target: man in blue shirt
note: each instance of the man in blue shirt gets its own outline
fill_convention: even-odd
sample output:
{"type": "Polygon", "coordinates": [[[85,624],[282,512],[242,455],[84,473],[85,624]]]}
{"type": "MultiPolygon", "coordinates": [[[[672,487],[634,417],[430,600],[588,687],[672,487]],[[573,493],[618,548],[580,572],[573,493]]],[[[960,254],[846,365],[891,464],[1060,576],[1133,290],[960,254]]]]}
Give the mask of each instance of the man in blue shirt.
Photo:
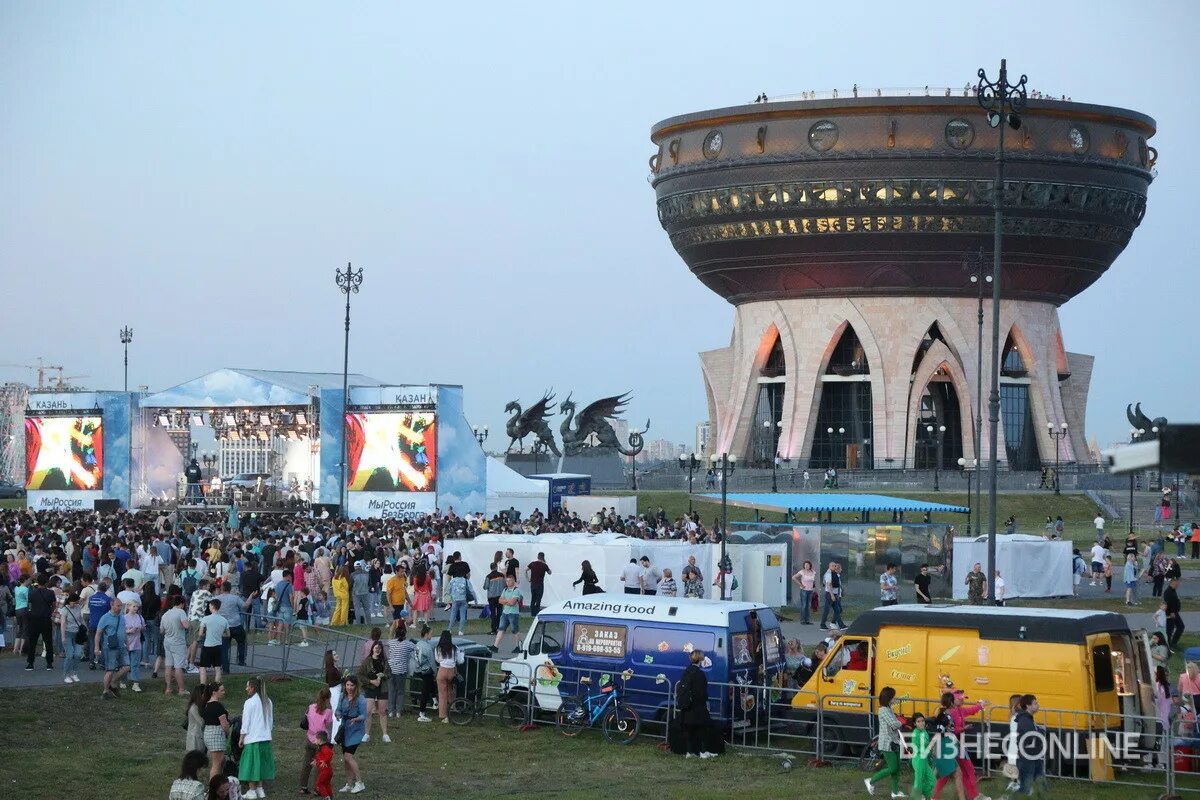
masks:
{"type": "Polygon", "coordinates": [[[94,637],[94,652],[98,659],[102,659],[104,664],[103,688],[102,697],[112,699],[118,697],[118,685],[129,670],[129,663],[124,618],[121,601],[112,598],[109,611],[100,618],[96,627],[94,637]]]}
{"type": "MultiPolygon", "coordinates": [[[[113,598],[110,592],[110,585],[108,579],[102,579],[98,584],[95,592],[89,597],[87,606],[89,618],[88,625],[89,631],[95,631],[101,618],[109,611],[113,598]]],[[[91,652],[87,652],[90,664],[89,669],[94,671],[96,667],[96,662],[91,652]]]]}

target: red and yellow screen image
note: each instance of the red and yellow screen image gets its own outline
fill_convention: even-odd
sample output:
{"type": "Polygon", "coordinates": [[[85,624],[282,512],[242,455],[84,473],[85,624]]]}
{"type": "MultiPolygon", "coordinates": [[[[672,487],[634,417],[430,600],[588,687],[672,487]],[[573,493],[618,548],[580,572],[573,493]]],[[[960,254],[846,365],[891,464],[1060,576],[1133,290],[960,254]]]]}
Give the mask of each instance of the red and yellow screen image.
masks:
{"type": "Polygon", "coordinates": [[[371,412],[346,414],[346,426],[348,469],[347,487],[351,491],[432,492],[436,487],[436,416],[434,412],[371,412]]]}
{"type": "Polygon", "coordinates": [[[82,417],[29,417],[25,419],[26,475],[26,489],[31,490],[102,490],[103,462],[102,422],[99,416],[82,417]]]}

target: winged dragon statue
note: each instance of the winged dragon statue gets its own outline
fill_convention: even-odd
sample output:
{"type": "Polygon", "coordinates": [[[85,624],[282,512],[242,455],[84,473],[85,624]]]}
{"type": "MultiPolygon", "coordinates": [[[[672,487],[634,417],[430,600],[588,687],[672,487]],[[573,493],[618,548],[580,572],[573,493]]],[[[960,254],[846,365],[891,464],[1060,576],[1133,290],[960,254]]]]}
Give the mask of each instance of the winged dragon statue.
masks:
{"type": "Polygon", "coordinates": [[[1133,429],[1144,432],[1139,435],[1139,440],[1146,441],[1157,439],[1159,435],[1166,426],[1168,421],[1165,417],[1150,419],[1141,411],[1140,402],[1134,405],[1127,405],[1127,418],[1133,429]]]}
{"type": "Polygon", "coordinates": [[[513,445],[519,445],[519,452],[523,452],[523,439],[530,434],[535,434],[535,444],[540,443],[556,456],[562,455],[556,444],[550,427],[546,420],[552,417],[554,406],[552,402],[554,396],[552,392],[546,392],[541,400],[524,410],[516,399],[509,402],[504,409],[506,413],[512,413],[512,417],[506,422],[506,432],[510,437],[509,451],[511,452],[513,445]]]}
{"type": "Polygon", "coordinates": [[[586,406],[576,415],[576,406],[570,395],[559,405],[560,413],[566,416],[559,429],[567,456],[580,454],[589,449],[604,449],[615,450],[626,456],[636,456],[644,447],[643,434],[649,429],[650,423],[648,418],[644,431],[631,431],[628,441],[628,448],[622,446],[609,419],[618,419],[627,402],[628,394],[609,397],[598,400],[586,406]]]}

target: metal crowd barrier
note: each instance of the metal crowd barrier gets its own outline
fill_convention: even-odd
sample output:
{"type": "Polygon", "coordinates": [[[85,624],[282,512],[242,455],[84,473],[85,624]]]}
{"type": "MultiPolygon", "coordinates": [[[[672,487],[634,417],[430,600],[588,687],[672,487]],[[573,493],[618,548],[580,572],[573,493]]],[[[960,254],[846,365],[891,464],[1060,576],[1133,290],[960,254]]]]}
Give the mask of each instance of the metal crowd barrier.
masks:
{"type": "MultiPolygon", "coordinates": [[[[1168,735],[1156,717],[1039,708],[1035,718],[1040,734],[1025,750],[1028,756],[1042,759],[1046,779],[1111,783],[1120,787],[1149,789],[1168,797],[1200,793],[1200,728],[1192,727],[1188,736],[1168,735]]],[[[808,756],[821,762],[871,764],[876,730],[876,699],[859,695],[832,695],[771,685],[710,681],[710,714],[719,721],[729,746],[752,754],[808,756]]],[[[558,714],[550,695],[556,691],[559,697],[598,694],[608,681],[622,681],[619,671],[558,666],[549,662],[533,670],[527,663],[498,657],[468,656],[458,693],[481,705],[483,718],[501,721],[506,699],[523,704],[528,725],[555,728],[558,714]]],[[[342,670],[354,670],[362,658],[368,638],[325,626],[292,624],[286,638],[270,647],[247,613],[248,667],[258,671],[277,672],[321,682],[324,652],[333,651],[342,670]]],[[[637,670],[623,683],[624,699],[641,717],[639,738],[667,740],[674,715],[676,683],[659,672],[637,670]]],[[[997,778],[1008,754],[1009,712],[1005,706],[992,706],[968,720],[968,729],[957,744],[971,759],[981,780],[997,778]]],[[[940,706],[936,699],[898,698],[892,706],[898,715],[910,720],[916,712],[932,717],[940,706]]],[[[265,616],[260,619],[265,626],[279,619],[265,616]]]]}

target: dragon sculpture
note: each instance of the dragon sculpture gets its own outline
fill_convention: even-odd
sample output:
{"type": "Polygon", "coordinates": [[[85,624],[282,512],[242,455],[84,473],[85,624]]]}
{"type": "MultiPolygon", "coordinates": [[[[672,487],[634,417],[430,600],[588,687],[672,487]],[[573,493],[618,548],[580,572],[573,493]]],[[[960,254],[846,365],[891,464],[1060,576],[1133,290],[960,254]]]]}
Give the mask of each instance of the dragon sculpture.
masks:
{"type": "Polygon", "coordinates": [[[560,432],[567,455],[577,455],[588,449],[604,449],[615,450],[626,456],[636,456],[644,447],[643,433],[649,429],[650,423],[648,419],[644,431],[633,431],[629,436],[628,449],[622,446],[609,420],[618,418],[627,402],[627,394],[605,398],[591,403],[576,415],[576,405],[569,396],[559,405],[560,413],[568,417],[561,423],[560,432]]]}
{"type": "Polygon", "coordinates": [[[1141,411],[1140,402],[1131,406],[1127,406],[1127,418],[1133,429],[1144,432],[1139,435],[1139,439],[1143,441],[1156,440],[1169,421],[1164,417],[1150,419],[1141,411]]]}
{"type": "Polygon", "coordinates": [[[555,443],[553,434],[546,420],[552,416],[554,406],[551,402],[554,397],[553,392],[546,392],[542,399],[523,411],[518,401],[510,401],[505,407],[505,412],[514,414],[506,423],[506,432],[510,437],[509,452],[514,444],[519,444],[519,452],[523,452],[523,439],[531,433],[535,434],[537,443],[541,443],[556,456],[562,455],[555,443]]]}

